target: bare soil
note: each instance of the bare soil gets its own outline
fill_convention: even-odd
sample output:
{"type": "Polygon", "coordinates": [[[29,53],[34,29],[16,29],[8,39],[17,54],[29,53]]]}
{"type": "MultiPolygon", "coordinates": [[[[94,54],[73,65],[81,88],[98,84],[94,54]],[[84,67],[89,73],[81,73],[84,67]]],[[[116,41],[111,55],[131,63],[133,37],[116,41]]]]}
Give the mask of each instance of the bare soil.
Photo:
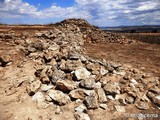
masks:
{"type": "Polygon", "coordinates": [[[86,44],[85,46],[88,55],[97,58],[104,58],[109,61],[118,62],[124,64],[128,64],[133,66],[134,67],[144,71],[148,73],[151,73],[157,76],[160,76],[160,45],[156,44],[141,43],[127,44],[102,44],[98,43],[100,44],[86,44]]]}

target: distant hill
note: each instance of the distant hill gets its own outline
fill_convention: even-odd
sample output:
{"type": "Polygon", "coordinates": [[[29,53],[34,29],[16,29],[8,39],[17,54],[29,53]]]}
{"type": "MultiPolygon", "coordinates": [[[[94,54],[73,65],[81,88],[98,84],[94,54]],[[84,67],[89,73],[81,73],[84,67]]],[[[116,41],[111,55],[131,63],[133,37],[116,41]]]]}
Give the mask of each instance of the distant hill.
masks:
{"type": "Polygon", "coordinates": [[[154,32],[152,33],[159,32],[160,32],[160,25],[146,25],[142,26],[125,26],[111,27],[100,27],[100,29],[106,30],[112,32],[124,32],[128,33],[143,32],[148,32],[146,33],[150,32],[154,32]]]}

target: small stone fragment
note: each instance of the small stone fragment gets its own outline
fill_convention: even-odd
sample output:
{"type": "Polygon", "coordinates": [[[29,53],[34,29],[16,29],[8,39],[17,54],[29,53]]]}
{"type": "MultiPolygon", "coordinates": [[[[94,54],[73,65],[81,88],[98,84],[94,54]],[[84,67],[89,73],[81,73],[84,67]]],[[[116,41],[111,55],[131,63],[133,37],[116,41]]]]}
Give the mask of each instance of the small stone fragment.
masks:
{"type": "Polygon", "coordinates": [[[88,96],[86,97],[84,102],[88,109],[94,109],[98,108],[98,104],[97,99],[95,96],[88,96]]]}
{"type": "Polygon", "coordinates": [[[125,107],[123,106],[115,106],[116,110],[119,112],[126,112],[125,107]]]}
{"type": "Polygon", "coordinates": [[[106,96],[104,90],[101,88],[97,89],[96,88],[96,92],[98,96],[98,101],[99,103],[103,103],[107,102],[106,96]]]}
{"type": "Polygon", "coordinates": [[[125,101],[130,104],[133,104],[135,100],[134,99],[133,97],[129,96],[127,97],[126,97],[125,101]]]}
{"type": "Polygon", "coordinates": [[[83,112],[87,110],[86,106],[83,104],[80,105],[75,108],[75,112],[83,112]]]}
{"type": "Polygon", "coordinates": [[[99,105],[100,107],[101,108],[105,110],[107,109],[107,105],[105,104],[101,104],[99,105]]]}
{"type": "Polygon", "coordinates": [[[43,84],[42,83],[41,90],[45,92],[53,88],[55,86],[51,85],[43,84]]]}
{"type": "Polygon", "coordinates": [[[61,110],[60,106],[56,106],[55,114],[62,114],[62,108],[61,110]]]}
{"type": "Polygon", "coordinates": [[[105,75],[110,71],[107,70],[103,67],[101,67],[100,72],[100,73],[103,77],[105,75]]]}
{"type": "Polygon", "coordinates": [[[90,118],[88,114],[80,112],[76,112],[74,115],[75,119],[78,120],[90,120],[90,118]]]}
{"type": "Polygon", "coordinates": [[[37,80],[35,81],[30,84],[30,86],[28,86],[27,90],[29,94],[29,95],[33,95],[40,87],[41,85],[41,81],[37,80]]]}
{"type": "Polygon", "coordinates": [[[138,109],[145,110],[149,109],[148,103],[146,103],[142,101],[139,101],[135,103],[135,104],[138,109]]]}
{"type": "Polygon", "coordinates": [[[44,101],[44,96],[42,92],[38,92],[36,93],[32,96],[32,100],[35,101],[44,101]]]}

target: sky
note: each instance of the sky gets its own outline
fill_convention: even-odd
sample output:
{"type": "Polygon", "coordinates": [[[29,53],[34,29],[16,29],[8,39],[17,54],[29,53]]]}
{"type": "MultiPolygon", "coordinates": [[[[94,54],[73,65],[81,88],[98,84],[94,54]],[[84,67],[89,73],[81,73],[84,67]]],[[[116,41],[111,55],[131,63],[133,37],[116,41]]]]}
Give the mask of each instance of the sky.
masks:
{"type": "Polygon", "coordinates": [[[58,22],[69,18],[81,18],[86,20],[90,23],[97,26],[116,26],[139,25],[160,25],[160,0],[0,0],[0,23],[15,24],[45,24],[58,22]]]}

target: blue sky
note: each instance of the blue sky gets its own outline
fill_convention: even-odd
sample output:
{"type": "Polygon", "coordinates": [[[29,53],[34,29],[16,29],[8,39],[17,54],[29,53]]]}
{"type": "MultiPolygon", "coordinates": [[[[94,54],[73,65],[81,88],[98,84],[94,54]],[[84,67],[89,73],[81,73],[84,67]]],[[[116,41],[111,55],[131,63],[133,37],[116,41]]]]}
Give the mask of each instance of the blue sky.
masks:
{"type": "Polygon", "coordinates": [[[19,24],[42,24],[58,22],[64,19],[71,18],[80,18],[85,19],[92,24],[100,26],[110,26],[131,25],[160,25],[160,1],[158,0],[0,0],[0,23],[19,24]]]}

